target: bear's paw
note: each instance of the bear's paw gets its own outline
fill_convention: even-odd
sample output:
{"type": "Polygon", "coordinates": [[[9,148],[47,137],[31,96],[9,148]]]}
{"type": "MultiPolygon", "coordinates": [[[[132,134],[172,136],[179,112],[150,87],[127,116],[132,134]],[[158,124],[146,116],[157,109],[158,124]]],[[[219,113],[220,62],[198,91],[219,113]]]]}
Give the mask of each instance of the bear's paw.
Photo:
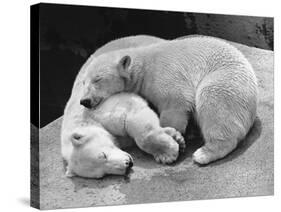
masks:
{"type": "Polygon", "coordinates": [[[172,137],[179,145],[179,152],[182,153],[185,151],[186,146],[184,138],[181,134],[181,133],[176,130],[176,129],[169,127],[165,127],[164,129],[165,133],[166,133],[172,137]]]}

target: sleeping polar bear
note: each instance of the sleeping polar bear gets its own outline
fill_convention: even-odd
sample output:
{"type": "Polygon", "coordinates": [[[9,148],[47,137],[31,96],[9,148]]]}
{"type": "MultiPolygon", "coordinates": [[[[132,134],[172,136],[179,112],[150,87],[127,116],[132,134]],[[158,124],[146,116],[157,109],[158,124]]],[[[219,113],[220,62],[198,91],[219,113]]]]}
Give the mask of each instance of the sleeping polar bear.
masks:
{"type": "Polygon", "coordinates": [[[137,93],[153,104],[158,110],[162,127],[172,127],[184,134],[187,125],[190,113],[193,113],[204,137],[205,145],[198,149],[193,155],[194,161],[200,164],[205,164],[221,158],[230,153],[245,136],[251,127],[256,117],[257,101],[257,80],[251,65],[239,50],[223,40],[205,36],[197,36],[179,40],[165,41],[147,46],[119,50],[107,53],[93,59],[86,70],[84,95],[80,102],[87,108],[94,108],[113,94],[126,91],[137,93]]]}
{"type": "Polygon", "coordinates": [[[124,93],[116,94],[109,98],[101,104],[94,110],[84,108],[80,103],[83,91],[84,72],[90,62],[95,56],[112,49],[125,48],[129,46],[145,45],[162,40],[154,37],[146,36],[134,36],[112,41],[97,51],[85,64],[82,68],[76,79],[72,90],[72,94],[65,108],[61,133],[61,152],[63,157],[67,164],[67,168],[66,175],[70,177],[75,175],[92,178],[100,178],[107,174],[125,175],[133,164],[131,156],[120,148],[120,144],[114,136],[128,136],[134,139],[138,147],[144,151],[154,156],[156,161],[162,163],[172,163],[178,158],[179,151],[183,150],[185,144],[183,138],[180,133],[173,128],[168,127],[162,128],[157,114],[149,108],[145,100],[134,94],[124,93]]]}

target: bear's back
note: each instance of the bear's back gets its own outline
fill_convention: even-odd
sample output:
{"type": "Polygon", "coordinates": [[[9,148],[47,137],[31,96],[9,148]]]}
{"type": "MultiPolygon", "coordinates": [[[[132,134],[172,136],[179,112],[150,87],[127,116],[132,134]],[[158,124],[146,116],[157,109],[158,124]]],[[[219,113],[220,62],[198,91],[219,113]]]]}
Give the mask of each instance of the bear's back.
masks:
{"type": "Polygon", "coordinates": [[[179,40],[174,40],[161,42],[147,46],[142,47],[138,47],[138,50],[144,54],[152,55],[152,57],[162,58],[177,62],[178,58],[182,58],[184,56],[186,61],[190,60],[190,61],[194,60],[197,62],[206,63],[207,67],[226,64],[241,63],[247,64],[248,62],[242,53],[235,47],[223,40],[217,38],[205,36],[195,36],[179,40]]]}
{"type": "MultiPolygon", "coordinates": [[[[128,53],[134,57],[137,64],[144,61],[145,67],[145,73],[156,82],[158,86],[163,87],[163,83],[168,86],[163,90],[171,89],[166,82],[171,80],[179,82],[184,81],[183,79],[190,79],[188,85],[195,88],[199,82],[207,75],[212,72],[223,70],[226,72],[230,72],[234,74],[233,69],[237,73],[242,74],[246,74],[254,79],[254,72],[251,65],[242,53],[235,47],[223,40],[211,37],[200,36],[198,37],[190,37],[185,39],[179,40],[165,41],[145,47],[140,47],[136,49],[130,49],[128,53]]],[[[126,54],[128,50],[119,50],[124,51],[120,54],[126,54]]],[[[177,84],[177,88],[181,85],[177,84]]]]}

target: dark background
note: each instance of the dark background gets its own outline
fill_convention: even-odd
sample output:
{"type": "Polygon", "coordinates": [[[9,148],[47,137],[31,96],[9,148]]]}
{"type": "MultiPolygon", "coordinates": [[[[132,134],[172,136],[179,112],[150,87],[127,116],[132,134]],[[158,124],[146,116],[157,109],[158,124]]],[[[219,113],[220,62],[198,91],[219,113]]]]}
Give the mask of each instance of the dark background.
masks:
{"type": "MultiPolygon", "coordinates": [[[[80,68],[87,58],[90,55],[98,48],[107,42],[114,39],[130,35],[145,34],[152,35],[167,39],[172,39],[183,36],[193,34],[197,34],[214,36],[255,47],[266,49],[273,50],[273,18],[209,14],[144,10],[80,6],[49,4],[40,4],[39,9],[40,57],[40,127],[44,126],[61,116],[66,103],[71,93],[72,84],[80,68]]],[[[31,122],[38,127],[39,123],[38,119],[32,118],[31,122]]]]}

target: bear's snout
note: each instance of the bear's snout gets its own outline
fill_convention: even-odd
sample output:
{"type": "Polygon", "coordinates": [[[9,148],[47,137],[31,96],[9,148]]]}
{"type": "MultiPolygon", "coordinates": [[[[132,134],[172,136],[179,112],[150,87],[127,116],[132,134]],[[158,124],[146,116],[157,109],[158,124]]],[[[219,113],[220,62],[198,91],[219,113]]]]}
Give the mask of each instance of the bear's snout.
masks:
{"type": "Polygon", "coordinates": [[[84,98],[86,99],[81,99],[80,102],[80,104],[84,106],[85,107],[90,109],[92,107],[91,100],[90,98],[84,98]]]}
{"type": "Polygon", "coordinates": [[[96,98],[91,99],[93,98],[83,98],[80,100],[80,104],[89,109],[93,108],[94,109],[102,102],[103,98],[101,97],[94,97],[96,98]]]}
{"type": "Polygon", "coordinates": [[[126,167],[127,165],[126,169],[126,173],[127,175],[130,171],[130,170],[133,166],[133,162],[131,158],[130,159],[130,160],[126,162],[126,167]]]}
{"type": "Polygon", "coordinates": [[[133,161],[131,159],[130,161],[126,163],[128,168],[134,167],[133,166],[133,161]]]}

